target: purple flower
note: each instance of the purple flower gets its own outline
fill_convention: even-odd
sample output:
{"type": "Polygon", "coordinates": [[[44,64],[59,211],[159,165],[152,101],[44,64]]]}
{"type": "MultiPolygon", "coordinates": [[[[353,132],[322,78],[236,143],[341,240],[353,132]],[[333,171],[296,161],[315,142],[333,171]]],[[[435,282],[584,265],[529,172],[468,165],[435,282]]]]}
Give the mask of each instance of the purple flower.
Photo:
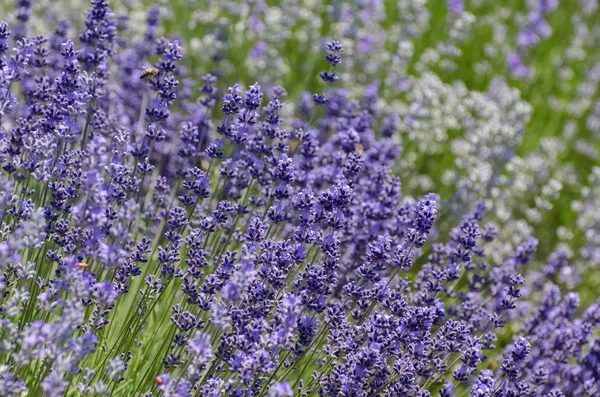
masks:
{"type": "Polygon", "coordinates": [[[448,0],[448,7],[450,11],[454,14],[458,15],[461,14],[464,10],[464,4],[463,0],[448,0]]]}
{"type": "Polygon", "coordinates": [[[293,396],[293,391],[289,383],[287,382],[282,382],[275,385],[270,388],[268,393],[267,396],[272,397],[284,397],[293,396]]]}
{"type": "Polygon", "coordinates": [[[160,18],[172,19],[168,7],[148,8],[145,21],[114,14],[107,0],[93,0],[78,35],[67,21],[54,21],[53,6],[33,18],[30,1],[18,1],[12,35],[6,23],[0,24],[0,331],[0,394],[103,394],[185,396],[294,396],[456,395],[491,396],[597,395],[600,351],[596,330],[600,322],[600,304],[576,293],[581,274],[590,273],[598,238],[596,210],[600,175],[595,167],[586,181],[578,167],[554,168],[580,124],[592,132],[576,139],[593,139],[599,111],[593,100],[598,74],[590,60],[589,16],[573,16],[576,37],[557,65],[561,92],[548,94],[550,107],[570,119],[564,139],[543,139],[542,149],[528,153],[518,146],[532,114],[527,86],[534,73],[536,45],[552,35],[549,12],[557,8],[556,1],[532,1],[517,26],[505,27],[507,12],[473,18],[461,1],[448,0],[442,42],[416,44],[434,17],[420,2],[399,1],[391,11],[381,1],[334,4],[326,10],[291,2],[285,12],[260,0],[243,7],[220,4],[212,18],[202,18],[202,36],[188,44],[177,37],[177,24],[166,24],[171,39],[159,38],[160,18]],[[475,60],[474,71],[492,82],[487,92],[478,92],[453,74],[464,59],[464,43],[482,27],[493,33],[493,45],[484,45],[487,58],[502,58],[519,89],[494,76],[496,63],[475,60]],[[310,42],[323,26],[338,35],[348,48],[333,40],[322,48],[329,70],[303,76],[296,62],[315,60],[310,42]],[[577,225],[543,232],[550,208],[577,212],[577,225]],[[29,31],[44,31],[47,18],[55,29],[49,36],[26,37],[29,31]],[[561,244],[544,263],[540,257],[552,246],[554,233],[561,244]],[[235,84],[231,73],[241,68],[245,83],[235,84]],[[582,98],[567,104],[570,86],[582,98]],[[320,84],[319,93],[297,91],[320,84]],[[398,20],[389,25],[389,11],[398,12],[398,20]],[[580,201],[567,202],[581,186],[580,201]],[[277,83],[299,80],[285,89],[277,83]],[[237,29],[224,29],[223,20],[237,29]]]}
{"type": "Polygon", "coordinates": [[[520,79],[526,79],[532,77],[532,72],[531,68],[529,68],[523,65],[521,58],[517,53],[512,53],[509,57],[507,62],[508,68],[511,74],[520,79]]]}
{"type": "Polygon", "coordinates": [[[0,394],[8,396],[17,396],[28,390],[24,382],[16,379],[14,374],[5,369],[0,377],[0,394]]]}

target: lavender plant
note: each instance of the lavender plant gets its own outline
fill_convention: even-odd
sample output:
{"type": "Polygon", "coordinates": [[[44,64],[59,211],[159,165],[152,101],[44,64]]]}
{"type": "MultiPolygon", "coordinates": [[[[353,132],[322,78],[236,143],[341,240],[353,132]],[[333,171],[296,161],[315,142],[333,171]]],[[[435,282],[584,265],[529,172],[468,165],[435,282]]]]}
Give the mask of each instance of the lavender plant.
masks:
{"type": "MultiPolygon", "coordinates": [[[[600,396],[600,302],[596,293],[583,307],[573,289],[598,262],[598,168],[594,168],[574,206],[586,245],[577,253],[567,247],[573,231],[560,229],[562,242],[543,264],[533,260],[539,242],[536,227],[565,184],[580,186],[569,167],[545,171],[563,151],[560,141],[548,139],[541,150],[524,159],[514,154],[533,111],[516,90],[498,77],[484,93],[441,81],[432,69],[440,65],[450,71],[474,21],[460,0],[450,2],[450,36],[435,50],[425,50],[413,67],[403,55],[411,53],[412,39],[423,35],[430,15],[419,0],[398,2],[400,45],[394,56],[369,57],[362,72],[354,53],[386,48],[379,28],[345,34],[351,25],[384,24],[383,8],[350,3],[335,10],[345,15],[330,29],[345,39],[322,44],[323,69],[307,75],[315,89],[294,101],[277,80],[288,73],[279,68],[265,84],[229,81],[217,73],[198,77],[185,59],[182,40],[160,38],[160,10],[150,8],[144,28],[131,32],[126,18],[113,12],[107,0],[92,0],[81,31],[65,20],[55,25],[50,36],[31,35],[31,2],[19,1],[15,25],[0,24],[0,393],[9,396],[295,396],[600,396]],[[454,164],[438,179],[422,164],[443,153],[450,140],[454,164]],[[353,84],[379,62],[397,65],[385,83],[353,84]],[[531,205],[523,196],[539,186],[540,193],[531,205]],[[407,76],[409,66],[422,71],[419,77],[407,76]]],[[[276,11],[259,3],[227,10],[247,18],[257,36],[267,39],[270,27],[260,18],[276,11]]],[[[521,34],[530,46],[548,33],[542,18],[556,6],[541,1],[521,34]]],[[[263,53],[277,54],[275,43],[262,42],[247,61],[258,75],[272,62],[260,63],[263,53]]]]}

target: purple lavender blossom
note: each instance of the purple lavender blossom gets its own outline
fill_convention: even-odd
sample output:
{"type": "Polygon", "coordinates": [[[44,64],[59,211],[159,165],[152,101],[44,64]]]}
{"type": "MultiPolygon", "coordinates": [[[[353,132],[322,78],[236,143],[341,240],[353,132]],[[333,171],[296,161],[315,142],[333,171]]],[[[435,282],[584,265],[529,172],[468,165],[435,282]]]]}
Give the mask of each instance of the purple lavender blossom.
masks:
{"type": "MultiPolygon", "coordinates": [[[[108,0],[93,0],[80,33],[61,21],[50,37],[31,37],[32,2],[18,1],[14,30],[0,23],[0,339],[0,395],[62,395],[267,396],[461,396],[598,396],[600,301],[589,305],[572,289],[597,256],[596,190],[584,189],[579,209],[586,246],[579,255],[562,246],[543,264],[536,250],[545,247],[501,201],[512,194],[511,183],[531,188],[548,177],[546,167],[534,168],[532,178],[520,174],[517,147],[531,110],[504,80],[494,79],[487,93],[469,91],[463,83],[443,84],[431,66],[449,71],[474,21],[462,1],[448,1],[450,39],[412,60],[413,42],[428,26],[429,11],[419,2],[398,1],[394,44],[378,37],[388,11],[382,2],[332,5],[327,11],[327,31],[344,39],[324,44],[326,70],[309,77],[324,90],[299,98],[258,73],[252,85],[228,80],[227,65],[200,78],[187,56],[188,42],[159,38],[159,8],[150,8],[138,36],[108,0]],[[438,155],[450,139],[456,165],[443,178],[452,189],[433,184],[415,154],[438,155]],[[373,56],[388,59],[394,70],[380,80],[360,70],[355,58],[362,48],[370,68],[373,56]],[[155,68],[141,79],[142,68],[155,68]]],[[[553,33],[545,16],[558,7],[555,1],[533,1],[507,62],[510,73],[521,80],[531,78],[535,71],[526,65],[528,52],[553,33]]],[[[273,26],[260,18],[279,16],[258,0],[246,8],[223,3],[222,8],[247,18],[251,62],[272,57],[273,26]]],[[[236,30],[219,30],[223,40],[214,44],[235,52],[236,30]]],[[[558,181],[542,189],[549,198],[558,190],[558,181]]],[[[286,27],[295,5],[276,22],[286,27]]],[[[535,198],[535,205],[548,208],[547,197],[535,198]]],[[[526,216],[536,218],[532,208],[519,207],[526,216]]],[[[593,172],[590,186],[600,180],[593,172]]]]}

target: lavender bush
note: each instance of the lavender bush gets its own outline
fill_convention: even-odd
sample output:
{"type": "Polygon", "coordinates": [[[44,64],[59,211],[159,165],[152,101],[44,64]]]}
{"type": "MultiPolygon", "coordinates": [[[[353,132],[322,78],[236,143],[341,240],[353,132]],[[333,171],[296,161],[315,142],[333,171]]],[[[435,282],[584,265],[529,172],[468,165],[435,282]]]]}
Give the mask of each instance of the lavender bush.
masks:
{"type": "MultiPolygon", "coordinates": [[[[600,116],[600,104],[593,104],[600,75],[595,65],[577,89],[582,95],[566,106],[571,115],[559,137],[545,136],[537,149],[518,155],[526,129],[536,125],[536,107],[524,100],[524,85],[540,75],[526,61],[551,38],[549,18],[558,6],[551,1],[530,2],[526,18],[518,18],[514,44],[503,39],[503,13],[478,20],[458,0],[448,1],[445,25],[448,35],[434,47],[420,46],[431,16],[425,1],[403,0],[394,5],[357,2],[324,7],[320,4],[212,3],[205,14],[192,14],[188,20],[213,32],[186,42],[190,23],[176,37],[162,38],[161,8],[150,7],[141,24],[138,10],[126,17],[127,5],[94,0],[85,16],[57,21],[56,4],[38,4],[38,14],[30,1],[20,1],[0,26],[0,396],[430,396],[517,397],[600,396],[600,294],[581,287],[597,278],[600,259],[600,167],[558,161],[574,149],[593,159],[600,116]],[[494,54],[508,75],[492,77],[484,91],[444,77],[455,71],[473,27],[493,27],[494,54]],[[309,69],[290,70],[284,48],[291,40],[305,43],[309,69]],[[547,231],[556,204],[567,200],[573,220],[547,231]],[[223,28],[226,15],[242,29],[223,28]],[[575,139],[582,124],[591,135],[575,139]],[[234,80],[236,63],[247,70],[234,80]],[[317,18],[319,12],[338,16],[317,18]]],[[[575,32],[572,59],[595,63],[594,54],[585,55],[589,34],[575,32]]],[[[482,58],[475,68],[483,80],[492,73],[494,65],[482,58]]],[[[593,1],[582,2],[581,18],[598,10],[593,1]]]]}

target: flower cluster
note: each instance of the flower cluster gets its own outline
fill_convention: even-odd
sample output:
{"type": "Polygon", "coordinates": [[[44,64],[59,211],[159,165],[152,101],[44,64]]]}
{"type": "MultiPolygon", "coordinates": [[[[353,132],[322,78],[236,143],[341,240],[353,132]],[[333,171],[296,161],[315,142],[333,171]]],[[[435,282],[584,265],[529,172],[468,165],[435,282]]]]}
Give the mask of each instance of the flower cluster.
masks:
{"type": "MultiPolygon", "coordinates": [[[[107,0],[93,0],[81,33],[63,20],[46,36],[33,36],[31,1],[19,1],[14,28],[2,21],[0,28],[0,396],[40,395],[207,396],[495,396],[600,396],[600,298],[580,296],[573,291],[600,260],[600,169],[594,166],[584,183],[570,167],[550,167],[566,150],[561,139],[547,139],[524,159],[515,154],[535,110],[507,80],[497,76],[483,93],[458,82],[447,84],[439,75],[454,71],[475,22],[462,1],[448,1],[448,37],[413,58],[414,40],[424,35],[431,16],[423,1],[399,1],[393,11],[401,15],[392,30],[400,35],[395,54],[387,54],[384,26],[387,5],[358,3],[332,6],[333,22],[326,29],[344,39],[323,44],[326,55],[309,78],[308,91],[298,99],[277,82],[280,71],[273,71],[272,80],[249,85],[228,80],[227,69],[240,55],[232,54],[223,67],[196,79],[183,38],[160,38],[160,8],[148,9],[145,27],[132,32],[125,16],[113,12],[107,0]],[[566,185],[581,196],[570,204],[578,216],[576,230],[558,229],[560,243],[553,247],[539,226],[566,185]],[[369,67],[394,65],[383,81],[370,78],[369,67]],[[535,253],[541,248],[552,251],[543,263],[535,253]],[[366,53],[363,70],[358,54],[366,53]]],[[[291,15],[273,23],[275,9],[258,2],[226,10],[244,19],[259,40],[247,59],[255,68],[278,57],[274,26],[296,26],[291,15]]],[[[543,0],[531,5],[531,14],[518,37],[519,46],[528,49],[551,33],[544,19],[556,5],[543,0]]],[[[219,27],[220,43],[235,43],[236,31],[219,27]]],[[[225,57],[227,48],[215,45],[202,56],[225,57]]],[[[596,126],[598,114],[586,114],[587,125],[596,126]]],[[[576,133],[565,131],[565,142],[576,133]]]]}

